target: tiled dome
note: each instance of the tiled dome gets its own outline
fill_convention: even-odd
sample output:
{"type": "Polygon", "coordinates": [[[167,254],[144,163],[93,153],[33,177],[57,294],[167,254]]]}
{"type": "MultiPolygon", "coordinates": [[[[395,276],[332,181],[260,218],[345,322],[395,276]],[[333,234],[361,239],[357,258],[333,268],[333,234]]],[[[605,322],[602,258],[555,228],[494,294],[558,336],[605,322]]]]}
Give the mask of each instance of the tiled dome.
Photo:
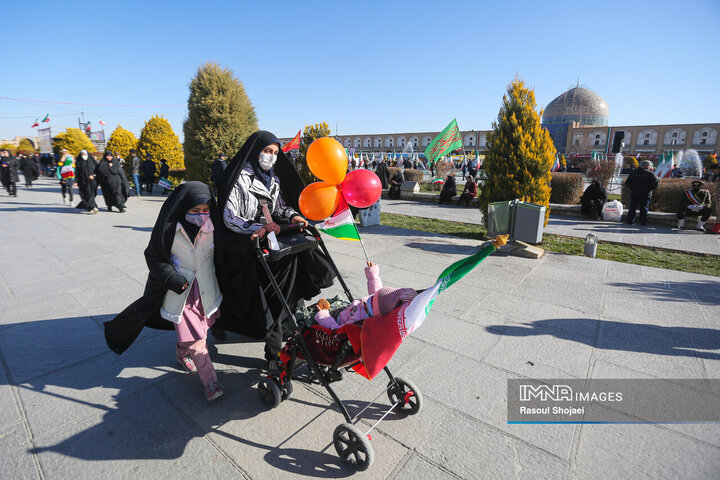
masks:
{"type": "Polygon", "coordinates": [[[580,125],[608,125],[609,110],[607,103],[604,99],[591,90],[578,86],[567,91],[550,102],[544,111],[542,119],[543,124],[579,122],[580,125]]]}

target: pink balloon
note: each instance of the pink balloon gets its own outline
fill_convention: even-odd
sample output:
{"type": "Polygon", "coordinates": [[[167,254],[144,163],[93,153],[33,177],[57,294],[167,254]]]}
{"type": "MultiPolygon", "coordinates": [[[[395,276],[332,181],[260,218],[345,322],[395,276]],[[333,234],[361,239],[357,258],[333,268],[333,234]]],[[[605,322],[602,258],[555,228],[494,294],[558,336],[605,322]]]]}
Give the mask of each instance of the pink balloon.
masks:
{"type": "Polygon", "coordinates": [[[360,169],[356,169],[347,174],[340,187],[343,195],[348,204],[360,208],[365,208],[371,206],[380,198],[382,191],[382,186],[380,180],[376,174],[370,170],[360,169]]]}

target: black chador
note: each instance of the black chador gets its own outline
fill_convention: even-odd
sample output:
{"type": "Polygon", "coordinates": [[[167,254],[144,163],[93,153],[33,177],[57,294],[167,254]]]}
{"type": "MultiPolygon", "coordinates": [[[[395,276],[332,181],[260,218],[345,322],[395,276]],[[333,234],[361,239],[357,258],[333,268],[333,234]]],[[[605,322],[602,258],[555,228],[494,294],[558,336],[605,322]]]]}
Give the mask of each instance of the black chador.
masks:
{"type": "Polygon", "coordinates": [[[170,330],[174,329],[174,324],[160,316],[160,310],[167,291],[172,290],[178,293],[182,293],[182,286],[187,280],[175,270],[170,257],[178,222],[182,223],[183,227],[192,239],[197,233],[198,227],[185,221],[185,215],[189,209],[201,203],[210,203],[210,218],[216,228],[221,223],[216,202],[208,186],[200,182],[186,182],[177,187],[163,204],[152,232],[149,243],[144,253],[149,272],[143,296],[134,302],[113,319],[104,323],[106,341],[111,350],[119,354],[123,353],[134,341],[144,327],[170,330]]]}
{"type": "MultiPolygon", "coordinates": [[[[220,245],[221,260],[218,271],[218,278],[223,294],[222,314],[216,325],[221,328],[255,338],[266,338],[266,359],[276,355],[281,347],[281,337],[279,325],[282,315],[281,303],[275,295],[254,251],[254,247],[248,235],[232,232],[224,223],[216,228],[216,245],[220,245]]],[[[289,305],[293,306],[304,299],[308,300],[333,283],[334,275],[327,258],[318,250],[298,254],[270,264],[273,273],[278,282],[289,305]]],[[[218,201],[220,214],[223,215],[230,195],[237,183],[242,171],[251,165],[256,176],[269,175],[259,170],[257,163],[260,152],[269,145],[277,142],[276,136],[266,131],[258,131],[249,137],[226,168],[218,186],[218,201]]],[[[301,178],[284,152],[280,150],[273,168],[275,180],[269,178],[261,180],[279,183],[280,194],[286,205],[297,211],[299,194],[304,186],[301,178]]]]}
{"type": "Polygon", "coordinates": [[[117,207],[120,212],[124,211],[129,191],[129,185],[125,174],[118,161],[114,159],[111,152],[106,151],[96,170],[104,199],[109,211],[113,207],[117,207]]]}
{"type": "Polygon", "coordinates": [[[93,157],[83,150],[76,159],[76,183],[77,181],[81,201],[76,208],[84,209],[88,211],[93,211],[97,206],[95,200],[97,193],[97,175],[96,170],[98,166],[93,157]]]}

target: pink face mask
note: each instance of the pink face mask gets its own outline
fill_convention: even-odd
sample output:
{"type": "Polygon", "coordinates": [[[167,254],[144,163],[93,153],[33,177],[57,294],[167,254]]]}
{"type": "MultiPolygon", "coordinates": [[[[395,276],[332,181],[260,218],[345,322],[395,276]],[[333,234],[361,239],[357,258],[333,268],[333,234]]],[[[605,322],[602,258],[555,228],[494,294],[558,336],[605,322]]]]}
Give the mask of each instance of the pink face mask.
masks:
{"type": "Polygon", "coordinates": [[[355,300],[352,304],[340,312],[338,318],[340,324],[343,325],[356,322],[368,318],[368,314],[362,301],[360,300],[355,300]]]}

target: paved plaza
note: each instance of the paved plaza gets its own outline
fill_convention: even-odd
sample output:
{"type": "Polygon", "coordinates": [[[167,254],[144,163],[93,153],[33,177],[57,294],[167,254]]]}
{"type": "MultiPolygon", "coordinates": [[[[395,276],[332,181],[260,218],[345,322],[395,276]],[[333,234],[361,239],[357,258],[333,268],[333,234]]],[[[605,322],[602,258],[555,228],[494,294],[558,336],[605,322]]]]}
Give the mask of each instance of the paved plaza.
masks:
{"type": "MultiPolygon", "coordinates": [[[[410,479],[592,479],[625,478],[716,479],[720,470],[720,424],[606,425],[508,425],[506,399],[508,378],[624,378],[699,379],[720,378],[720,278],[550,253],[538,260],[494,255],[440,296],[424,324],[406,340],[389,364],[393,373],[415,382],[424,396],[424,408],[413,417],[390,414],[371,435],[376,459],[368,472],[355,474],[342,466],[332,445],[332,430],[344,421],[322,387],[296,382],[293,396],[274,410],[265,411],[255,389],[263,368],[263,345],[234,335],[208,346],[226,395],[209,405],[196,375],[181,372],[174,360],[175,332],[146,329],[127,352],[117,357],[105,344],[101,325],[142,294],[147,271],[142,254],[164,197],[130,198],[126,214],[102,212],[92,217],[62,204],[58,183],[43,178],[30,190],[20,186],[17,198],[0,197],[2,259],[0,273],[0,479],[196,478],[233,479],[345,478],[410,479]]],[[[360,230],[371,259],[380,265],[384,286],[425,288],[433,284],[446,265],[478,250],[476,241],[378,226],[360,230]]],[[[359,244],[330,238],[325,241],[355,295],[365,294],[364,257],[359,244]]],[[[380,376],[371,382],[348,374],[336,389],[351,410],[361,408],[383,391],[386,381],[380,376]]],[[[382,201],[384,211],[424,216],[441,208],[443,218],[471,221],[479,216],[477,210],[382,201]]],[[[380,416],[387,401],[383,394],[380,406],[367,409],[359,421],[366,430],[380,416]]],[[[580,237],[585,226],[562,224],[554,218],[548,230],[577,228],[580,237]]],[[[662,231],[624,234],[626,239],[673,234],[662,231]]],[[[688,240],[713,236],[689,234],[688,240]]],[[[720,402],[720,391],[711,392],[720,402]]]]}

